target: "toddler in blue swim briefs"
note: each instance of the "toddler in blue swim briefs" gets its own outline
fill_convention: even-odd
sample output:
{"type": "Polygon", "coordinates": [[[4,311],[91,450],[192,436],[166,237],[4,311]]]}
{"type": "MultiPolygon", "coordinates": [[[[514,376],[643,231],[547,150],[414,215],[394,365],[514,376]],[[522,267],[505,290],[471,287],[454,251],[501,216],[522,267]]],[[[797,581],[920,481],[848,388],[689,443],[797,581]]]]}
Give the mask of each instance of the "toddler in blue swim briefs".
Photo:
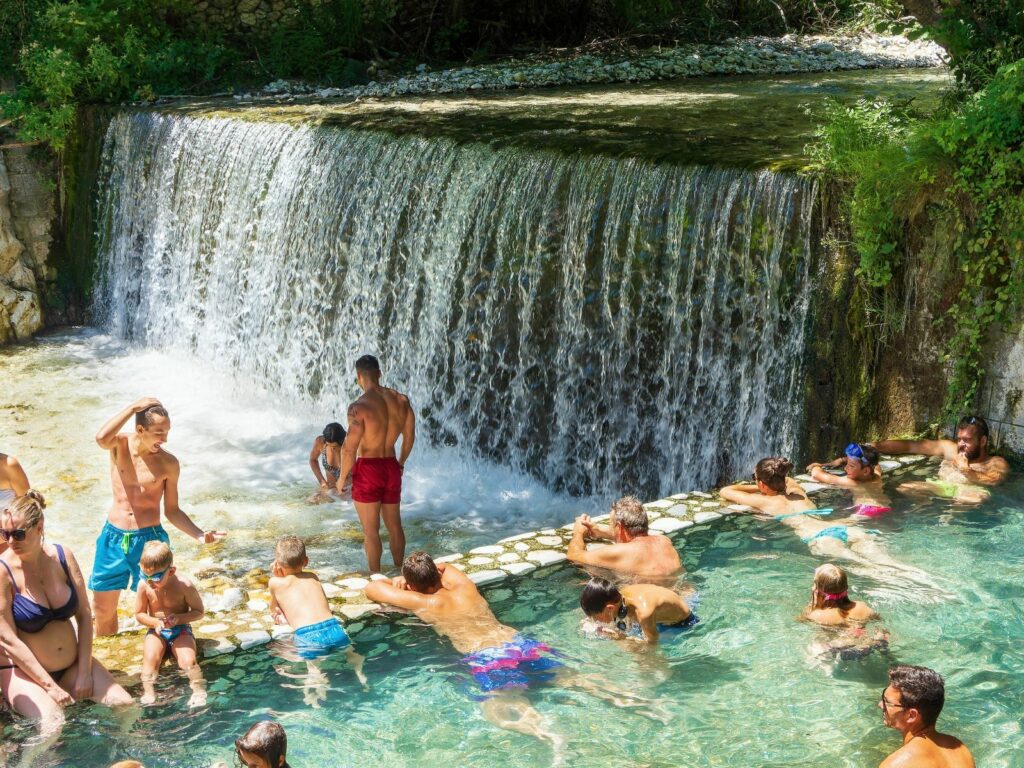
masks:
{"type": "Polygon", "coordinates": [[[322,586],[315,573],[304,570],[308,563],[304,542],[296,536],[285,536],[278,541],[269,586],[271,597],[270,609],[276,621],[293,626],[295,647],[300,657],[310,662],[334,651],[344,649],[361,682],[366,683],[361,670],[362,657],[353,651],[349,637],[340,622],[332,613],[322,586]]]}
{"type": "Polygon", "coordinates": [[[144,691],[141,704],[153,703],[156,699],[154,685],[160,666],[167,655],[173,655],[179,667],[188,677],[192,691],[188,706],[195,707],[206,705],[206,685],[198,662],[191,622],[201,619],[205,613],[202,599],[191,580],[177,574],[170,548],[162,541],[150,541],[142,548],[140,567],[144,580],[140,583],[136,597],[136,619],[149,629],[144,638],[142,680],[144,691]]]}

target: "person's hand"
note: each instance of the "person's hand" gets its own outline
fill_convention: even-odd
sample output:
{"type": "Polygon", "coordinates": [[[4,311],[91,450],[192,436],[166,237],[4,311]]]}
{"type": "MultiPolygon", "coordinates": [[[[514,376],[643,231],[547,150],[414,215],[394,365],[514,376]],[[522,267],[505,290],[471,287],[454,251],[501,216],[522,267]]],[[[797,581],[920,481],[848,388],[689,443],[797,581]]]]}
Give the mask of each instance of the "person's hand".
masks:
{"type": "Polygon", "coordinates": [[[75,701],[81,701],[91,698],[93,693],[93,682],[91,668],[83,671],[79,664],[79,670],[76,674],[75,680],[72,691],[72,694],[75,701]]]}
{"type": "Polygon", "coordinates": [[[46,689],[47,693],[53,701],[63,708],[75,702],[71,695],[57,684],[55,683],[46,689]]]}
{"type": "Polygon", "coordinates": [[[816,462],[808,464],[805,471],[810,472],[817,468],[821,468],[823,467],[822,463],[816,462]]]}
{"type": "Polygon", "coordinates": [[[394,588],[403,591],[408,591],[409,587],[406,579],[402,576],[397,576],[392,579],[391,583],[394,588]]]}
{"type": "Polygon", "coordinates": [[[178,620],[175,614],[167,614],[162,620],[162,624],[164,629],[169,629],[173,627],[177,624],[178,620]]]}
{"type": "Polygon", "coordinates": [[[970,461],[965,454],[958,452],[954,459],[954,466],[962,472],[969,471],[970,469],[970,461]]]}
{"type": "Polygon", "coordinates": [[[583,514],[577,517],[574,522],[574,528],[573,532],[575,536],[576,533],[582,532],[584,535],[589,532],[591,523],[588,515],[583,514]]]}
{"type": "Polygon", "coordinates": [[[404,463],[399,463],[400,473],[404,475],[404,467],[405,467],[404,463]]]}
{"type": "Polygon", "coordinates": [[[212,530],[204,532],[202,542],[206,544],[211,544],[227,536],[227,532],[212,530]]]}
{"type": "Polygon", "coordinates": [[[283,613],[279,606],[273,610],[272,614],[274,622],[278,624],[286,624],[287,622],[283,613]]]}
{"type": "Polygon", "coordinates": [[[322,481],[320,484],[320,489],[325,492],[330,492],[331,488],[330,484],[326,481],[322,481]]]}
{"type": "Polygon", "coordinates": [[[150,397],[138,399],[132,406],[132,409],[135,413],[139,413],[153,406],[161,406],[162,404],[158,399],[150,397]]]}

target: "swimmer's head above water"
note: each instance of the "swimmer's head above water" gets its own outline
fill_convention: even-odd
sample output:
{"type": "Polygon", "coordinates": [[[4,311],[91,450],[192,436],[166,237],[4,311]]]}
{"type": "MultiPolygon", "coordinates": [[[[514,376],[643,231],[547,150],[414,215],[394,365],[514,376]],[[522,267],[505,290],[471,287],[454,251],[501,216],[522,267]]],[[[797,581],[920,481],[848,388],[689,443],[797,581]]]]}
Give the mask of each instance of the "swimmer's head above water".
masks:
{"type": "Polygon", "coordinates": [[[274,575],[281,576],[299,573],[308,565],[308,558],[303,540],[295,536],[285,536],[278,540],[275,550],[275,560],[273,565],[274,575]]]}
{"type": "Polygon", "coordinates": [[[844,453],[846,458],[845,473],[851,480],[868,480],[873,478],[880,459],[880,455],[877,449],[870,445],[851,443],[846,446],[844,453]]]}
{"type": "Polygon", "coordinates": [[[432,594],[440,589],[442,584],[440,571],[432,558],[425,552],[420,550],[412,553],[405,558],[402,565],[402,575],[409,589],[413,591],[425,594],[432,594]]]}
{"type": "Polygon", "coordinates": [[[617,542],[627,542],[639,536],[644,536],[648,534],[649,520],[646,512],[641,502],[633,496],[626,496],[615,502],[611,507],[610,524],[617,542]]]}
{"type": "Polygon", "coordinates": [[[241,764],[247,768],[289,768],[286,758],[287,744],[287,739],[283,726],[270,721],[260,721],[255,724],[241,737],[235,741],[236,754],[241,764]]]}
{"type": "Polygon", "coordinates": [[[158,452],[162,444],[166,443],[171,426],[171,422],[167,411],[161,404],[154,404],[135,413],[135,431],[139,439],[141,452],[158,452]]]}
{"type": "Polygon", "coordinates": [[[322,433],[322,437],[326,443],[341,445],[346,439],[347,433],[343,426],[336,422],[332,422],[326,425],[322,433]]]}
{"type": "Polygon", "coordinates": [[[970,461],[974,461],[986,458],[989,439],[989,428],[986,420],[980,416],[965,416],[958,423],[956,427],[956,439],[958,452],[963,455],[970,461]]]}
{"type": "Polygon", "coordinates": [[[768,495],[783,494],[786,490],[786,477],[793,468],[793,464],[788,458],[770,457],[759,460],[753,474],[753,478],[761,493],[768,495]]]}
{"type": "Polygon", "coordinates": [[[617,617],[623,599],[620,590],[605,579],[594,576],[584,587],[580,597],[580,605],[585,614],[593,620],[607,624],[613,623],[617,617]]]}
{"type": "Polygon", "coordinates": [[[852,603],[848,596],[848,580],[846,572],[841,568],[831,563],[827,563],[818,567],[815,571],[812,591],[811,606],[813,610],[836,607],[842,608],[852,603]]]}

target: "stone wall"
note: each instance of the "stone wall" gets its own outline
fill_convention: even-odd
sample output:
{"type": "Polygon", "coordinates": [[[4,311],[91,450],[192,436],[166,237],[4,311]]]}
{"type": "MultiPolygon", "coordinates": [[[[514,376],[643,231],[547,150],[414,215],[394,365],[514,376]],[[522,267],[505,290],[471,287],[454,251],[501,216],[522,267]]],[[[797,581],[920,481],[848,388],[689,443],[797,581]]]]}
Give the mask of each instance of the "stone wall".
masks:
{"type": "Polygon", "coordinates": [[[53,278],[53,271],[49,264],[56,211],[54,191],[46,181],[55,177],[54,167],[33,157],[27,148],[0,151],[0,344],[28,339],[43,326],[42,293],[46,281],[53,278]]]}
{"type": "Polygon", "coordinates": [[[267,33],[275,26],[295,16],[298,12],[298,4],[292,0],[199,0],[194,4],[195,11],[203,23],[234,33],[267,33]]]}
{"type": "Polygon", "coordinates": [[[996,333],[989,349],[988,360],[988,374],[979,392],[979,411],[990,423],[993,443],[997,449],[1013,452],[1019,456],[1024,455],[1024,322],[1017,329],[996,333]]]}

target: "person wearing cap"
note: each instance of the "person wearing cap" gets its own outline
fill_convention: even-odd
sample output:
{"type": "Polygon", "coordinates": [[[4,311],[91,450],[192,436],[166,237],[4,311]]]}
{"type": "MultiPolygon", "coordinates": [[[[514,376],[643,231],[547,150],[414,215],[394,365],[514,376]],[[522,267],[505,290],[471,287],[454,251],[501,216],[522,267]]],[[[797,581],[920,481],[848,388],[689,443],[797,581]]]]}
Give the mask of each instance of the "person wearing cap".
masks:
{"type": "Polygon", "coordinates": [[[856,517],[875,517],[891,512],[890,500],[884,492],[878,450],[869,445],[851,443],[844,449],[844,455],[828,463],[813,463],[807,466],[807,471],[816,482],[850,490],[854,504],[852,510],[856,517]],[[828,472],[826,468],[840,468],[844,469],[845,475],[840,476],[828,472]]]}

